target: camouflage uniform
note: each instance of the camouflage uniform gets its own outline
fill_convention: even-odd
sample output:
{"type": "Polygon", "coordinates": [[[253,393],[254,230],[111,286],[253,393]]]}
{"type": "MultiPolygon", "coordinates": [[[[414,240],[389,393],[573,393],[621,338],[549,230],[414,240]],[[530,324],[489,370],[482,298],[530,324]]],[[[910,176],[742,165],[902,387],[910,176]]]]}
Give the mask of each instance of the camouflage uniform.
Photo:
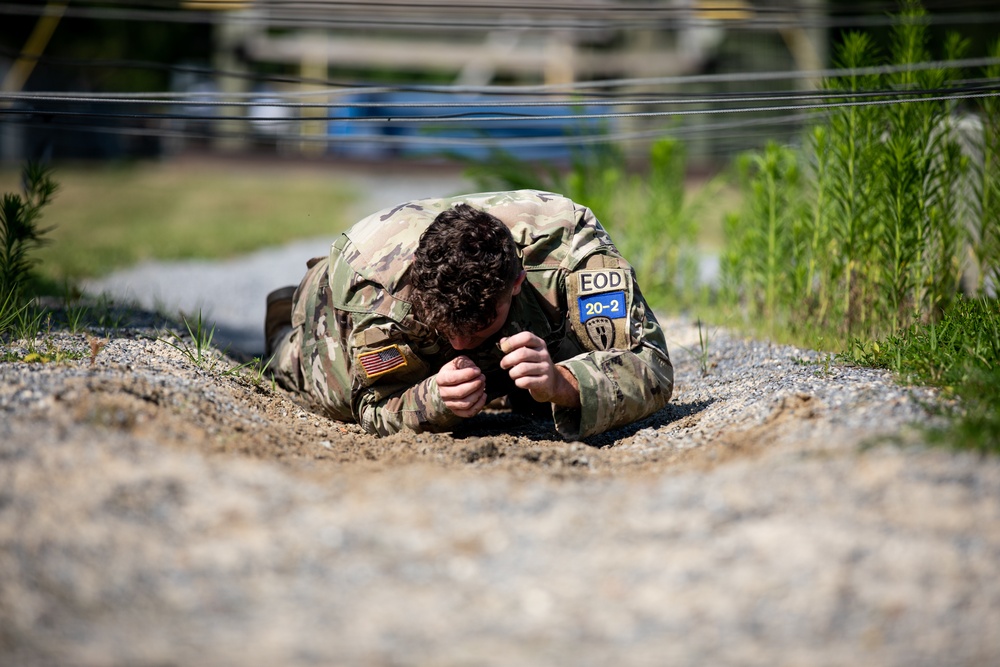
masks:
{"type": "Polygon", "coordinates": [[[488,397],[528,395],[516,387],[498,363],[503,356],[496,343],[501,338],[527,329],[545,340],[554,362],[569,369],[579,382],[581,408],[550,407],[557,431],[566,439],[579,439],[643,418],[667,404],[673,390],[673,369],[661,329],[641,295],[632,270],[590,210],[559,195],[536,191],[515,191],[421,200],[399,205],[364,218],[336,240],[328,258],[314,260],[295,294],[291,332],[279,343],[272,366],[280,383],[319,402],[334,419],[359,422],[366,431],[385,435],[406,428],[417,432],[450,430],[460,420],[441,401],[435,377],[440,367],[461,353],[472,358],[487,376],[488,397]],[[513,300],[508,318],[498,335],[475,350],[455,352],[445,338],[414,318],[410,301],[409,266],[422,232],[439,213],[463,202],[492,214],[509,227],[522,254],[526,277],[521,291],[513,300]]]}

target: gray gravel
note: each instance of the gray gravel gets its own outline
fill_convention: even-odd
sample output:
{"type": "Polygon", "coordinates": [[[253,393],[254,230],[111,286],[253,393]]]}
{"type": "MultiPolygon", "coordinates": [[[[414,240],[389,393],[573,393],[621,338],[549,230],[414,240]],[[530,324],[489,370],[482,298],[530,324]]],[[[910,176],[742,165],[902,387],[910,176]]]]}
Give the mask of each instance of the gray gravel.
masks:
{"type": "MultiPolygon", "coordinates": [[[[538,457],[538,442],[524,437],[462,440],[428,435],[377,441],[342,427],[303,412],[281,398],[190,366],[181,354],[150,336],[114,339],[96,362],[59,365],[0,364],[0,664],[23,665],[812,665],[996,665],[1000,659],[1000,460],[924,447],[919,426],[935,419],[922,407],[938,400],[930,390],[896,386],[884,372],[826,365],[821,354],[713,333],[705,377],[694,353],[698,331],[687,321],[665,323],[680,378],[672,405],[641,424],[609,435],[606,442],[545,444],[552,457],[538,457]],[[257,430],[288,420],[309,444],[295,465],[209,452],[205,443],[164,446],[160,429],[140,427],[154,408],[215,429],[223,413],[257,430]],[[331,441],[352,443],[373,458],[326,462],[331,441]],[[448,458],[436,443],[456,449],[491,444],[492,458],[448,458]],[[102,393],[114,377],[127,389],[129,402],[111,403],[102,393]],[[262,395],[273,407],[261,416],[254,398],[262,395]],[[415,458],[392,459],[407,446],[415,447],[415,458]]],[[[60,343],[85,347],[81,336],[60,343]]]]}

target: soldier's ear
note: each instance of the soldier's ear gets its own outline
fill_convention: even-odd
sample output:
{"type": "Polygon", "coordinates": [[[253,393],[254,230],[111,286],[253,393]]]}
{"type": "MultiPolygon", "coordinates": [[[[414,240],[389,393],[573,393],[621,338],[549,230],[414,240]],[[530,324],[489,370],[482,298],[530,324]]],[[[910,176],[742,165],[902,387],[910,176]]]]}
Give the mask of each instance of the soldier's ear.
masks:
{"type": "Polygon", "coordinates": [[[522,284],[526,277],[526,271],[522,270],[516,280],[513,286],[512,291],[512,296],[519,294],[522,284]]]}

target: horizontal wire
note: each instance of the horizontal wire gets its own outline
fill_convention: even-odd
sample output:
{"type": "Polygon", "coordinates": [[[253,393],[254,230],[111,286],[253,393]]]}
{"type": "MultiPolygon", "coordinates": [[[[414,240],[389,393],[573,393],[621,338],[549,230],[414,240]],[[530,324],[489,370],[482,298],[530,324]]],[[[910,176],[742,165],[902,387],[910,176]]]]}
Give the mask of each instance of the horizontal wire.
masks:
{"type": "MultiPolygon", "coordinates": [[[[567,29],[591,31],[618,28],[649,27],[650,23],[675,22],[683,19],[686,26],[695,24],[690,11],[681,11],[676,8],[654,7],[634,15],[627,15],[609,8],[592,21],[576,19],[542,18],[532,20],[521,15],[501,12],[484,18],[466,20],[455,16],[457,7],[451,6],[444,12],[431,18],[424,18],[426,11],[421,12],[421,18],[383,16],[373,18],[371,9],[361,10],[362,16],[353,17],[328,11],[311,13],[244,11],[211,12],[196,10],[179,11],[166,9],[119,9],[108,7],[81,7],[67,6],[63,15],[69,18],[104,20],[214,24],[223,23],[280,28],[301,27],[381,28],[437,30],[458,29],[478,29],[492,31],[498,29],[567,29]]],[[[0,14],[41,16],[47,13],[46,7],[0,3],[0,14]]]]}
{"type": "MultiPolygon", "coordinates": [[[[804,104],[792,104],[746,107],[604,113],[596,112],[575,114],[571,116],[547,114],[533,115],[519,115],[461,114],[417,117],[373,116],[328,119],[354,123],[426,124],[444,121],[457,122],[505,122],[521,120],[539,121],[594,120],[618,118],[659,118],[740,113],[753,113],[845,108],[873,105],[919,103],[924,102],[969,100],[1000,97],[1000,88],[975,92],[959,92],[951,94],[922,96],[914,99],[884,99],[890,95],[883,95],[882,99],[804,104]]],[[[177,119],[225,121],[230,120],[272,120],[276,119],[255,119],[247,116],[150,113],[138,114],[134,113],[64,110],[22,110],[0,107],[0,115],[32,113],[52,117],[80,117],[122,119],[144,119],[167,120],[177,119]]],[[[302,118],[297,120],[304,122],[319,119],[302,118]]]]}
{"type": "MultiPolygon", "coordinates": [[[[568,11],[581,12],[612,9],[631,10],[648,10],[651,6],[650,2],[594,0],[588,2],[540,3],[536,0],[506,0],[504,2],[477,0],[294,0],[246,0],[257,10],[275,7],[293,8],[314,6],[332,9],[350,7],[365,9],[380,8],[405,8],[454,10],[469,9],[488,9],[496,11],[520,10],[525,11],[568,11]]],[[[177,0],[74,0],[79,5],[116,5],[146,7],[177,8],[177,0]]],[[[963,11],[995,7],[993,0],[968,0],[961,2],[950,0],[927,0],[922,4],[929,12],[938,5],[944,8],[963,11]]],[[[888,13],[899,10],[899,1],[887,0],[881,3],[867,3],[866,8],[869,12],[888,13]]],[[[732,6],[726,5],[698,7],[701,12],[732,12],[732,6]]],[[[766,5],[753,8],[758,11],[782,11],[781,8],[766,5]]],[[[689,9],[672,5],[660,4],[659,9],[670,10],[689,9]]],[[[220,4],[226,0],[202,0],[206,2],[220,4]]]]}
{"type": "MultiPolygon", "coordinates": [[[[432,134],[396,135],[345,135],[337,134],[309,135],[287,132],[263,134],[244,131],[226,131],[204,132],[163,128],[93,125],[54,126],[49,123],[28,122],[18,123],[19,127],[30,127],[46,129],[88,130],[93,132],[148,137],[202,139],[237,138],[249,141],[268,140],[272,141],[341,144],[366,144],[396,146],[416,145],[423,148],[482,148],[515,146],[530,147],[571,147],[626,142],[647,141],[668,136],[683,138],[711,132],[714,139],[720,129],[741,129],[741,124],[725,123],[706,124],[702,126],[664,128],[636,131],[616,131],[603,134],[579,135],[575,134],[534,137],[466,137],[436,136],[432,134]]],[[[780,131],[791,135],[798,130],[789,123],[789,118],[770,120],[780,131]]],[[[754,138],[758,143],[764,140],[757,134],[728,134],[726,138],[754,138]]],[[[793,120],[804,120],[809,114],[789,117],[793,120]]],[[[747,127],[760,123],[746,123],[747,127]]]]}
{"type": "Polygon", "coordinates": [[[881,89],[848,90],[824,89],[813,91],[776,91],[753,94],[726,93],[691,96],[677,95],[671,98],[574,98],[570,100],[412,101],[394,101],[390,99],[378,101],[353,100],[342,102],[284,102],[285,95],[269,94],[265,100],[258,94],[251,93],[238,96],[245,101],[229,99],[234,96],[223,93],[203,96],[193,93],[174,99],[142,94],[123,95],[82,95],[62,92],[0,93],[0,100],[15,102],[37,102],[41,101],[105,104],[222,107],[266,107],[297,109],[330,109],[361,108],[365,109],[480,108],[495,110],[499,108],[526,108],[575,107],[586,105],[611,107],[622,106],[729,104],[771,101],[861,98],[875,98],[889,95],[902,96],[919,96],[947,93],[992,91],[1000,89],[996,78],[968,79],[964,85],[945,88],[881,89]],[[988,85],[973,85],[984,82],[988,85]]]}
{"type": "MultiPolygon", "coordinates": [[[[611,80],[583,81],[572,84],[553,84],[537,86],[522,86],[517,88],[524,91],[555,90],[566,88],[573,90],[585,90],[607,86],[622,87],[641,85],[671,85],[692,84],[758,82],[784,80],[842,78],[891,74],[949,68],[954,69],[976,67],[985,67],[1000,64],[1000,59],[988,57],[945,61],[934,61],[901,65],[883,65],[843,69],[829,68],[791,73],[787,71],[751,72],[636,78],[624,78],[611,80]]],[[[504,87],[495,87],[500,91],[504,87]]]]}
{"type": "MultiPolygon", "coordinates": [[[[602,144],[646,144],[653,140],[665,137],[686,139],[709,133],[713,141],[712,146],[699,146],[699,152],[706,156],[723,156],[762,145],[765,140],[772,140],[783,135],[787,137],[801,136],[800,130],[806,123],[822,121],[831,111],[810,111],[778,117],[743,118],[637,131],[614,131],[599,135],[566,135],[543,137],[446,137],[429,134],[407,135],[340,135],[304,136],[287,132],[260,134],[252,132],[200,132],[142,128],[126,128],[103,126],[65,126],[65,129],[89,129],[99,133],[115,133],[171,139],[210,139],[231,137],[251,141],[327,144],[334,146],[351,145],[384,146],[410,152],[417,150],[476,148],[507,148],[514,146],[526,148],[551,146],[569,149],[602,144]],[[766,137],[755,130],[763,126],[772,126],[766,137]],[[729,140],[725,146],[719,143],[721,139],[729,140]]],[[[51,124],[26,122],[18,125],[53,129],[51,124]]]]}
{"type": "MultiPolygon", "coordinates": [[[[10,115],[49,114],[56,112],[67,115],[84,115],[141,118],[184,118],[194,120],[257,119],[252,116],[222,116],[212,113],[155,114],[67,110],[12,106],[12,103],[38,102],[103,104],[119,104],[123,102],[134,102],[141,105],[210,108],[246,108],[267,107],[301,109],[348,109],[358,107],[373,109],[419,108],[452,109],[482,108],[495,112],[499,109],[566,107],[578,109],[588,106],[606,107],[700,105],[722,102],[730,104],[754,100],[767,101],[781,101],[785,99],[811,100],[821,98],[840,100],[851,98],[885,97],[889,92],[882,90],[866,92],[862,91],[827,93],[814,93],[784,96],[778,94],[753,97],[742,96],[720,99],[709,97],[682,99],[637,99],[552,101],[526,102],[522,101],[481,103],[476,102],[384,103],[282,104],[264,100],[228,104],[224,102],[203,102],[197,99],[169,100],[134,100],[119,97],[109,98],[76,97],[61,93],[53,94],[0,94],[0,100],[9,102],[0,112],[10,115]]],[[[941,89],[901,92],[899,96],[948,92],[953,96],[961,92],[978,92],[992,90],[992,87],[969,87],[962,89],[941,89]]],[[[498,120],[538,120],[537,114],[510,112],[498,120]]],[[[453,118],[454,114],[424,116],[429,120],[453,118]]],[[[563,120],[579,117],[580,113],[552,115],[563,120]]],[[[351,122],[355,118],[343,116],[332,116],[331,120],[351,122]]],[[[279,120],[299,120],[306,122],[316,119],[307,117],[300,118],[288,117],[279,120]]],[[[469,120],[480,120],[483,114],[472,114],[469,120]]]]}
{"type": "MultiPolygon", "coordinates": [[[[239,116],[149,114],[95,114],[91,112],[32,111],[0,109],[0,114],[15,125],[68,129],[86,129],[81,124],[63,125],[19,120],[21,116],[110,118],[114,119],[216,121],[237,120],[264,123],[367,122],[400,124],[451,121],[497,122],[582,119],[587,120],[612,120],[618,118],[662,118],[725,114],[753,114],[798,111],[810,112],[731,122],[585,136],[574,139],[566,136],[553,137],[481,139],[489,145],[500,143],[547,142],[541,145],[562,145],[575,140],[585,144],[645,140],[661,136],[696,136],[699,131],[737,130],[756,125],[776,125],[778,129],[837,108],[881,104],[976,99],[999,96],[994,87],[972,89],[966,86],[963,94],[938,95],[916,99],[899,99],[903,95],[918,95],[936,91],[782,91],[755,94],[721,93],[686,99],[654,100],[615,97],[568,101],[403,103],[369,103],[373,107],[389,108],[428,107],[452,108],[489,107],[540,107],[591,104],[615,107],[627,105],[683,105],[826,99],[858,101],[819,104],[578,115],[505,115],[492,117],[478,114],[439,115],[417,119],[388,116],[365,118],[301,118],[273,119],[239,116]]],[[[358,93],[405,92],[499,95],[542,95],[586,92],[593,97],[604,91],[637,86],[678,86],[709,83],[743,83],[875,75],[943,68],[959,69],[1000,64],[1000,59],[979,58],[908,65],[891,65],[845,70],[716,74],[622,79],[536,86],[360,85],[329,90],[268,93],[283,100],[358,93]]],[[[94,93],[81,96],[71,93],[33,93],[42,97],[2,95],[0,99],[12,102],[35,101],[180,105],[195,101],[200,106],[258,106],[261,102],[251,98],[261,93],[243,93],[248,102],[222,101],[235,97],[230,94],[197,92],[185,94],[175,92],[123,97],[121,93],[94,93]]],[[[201,68],[128,61],[87,61],[63,59],[74,66],[135,66],[227,76],[279,83],[317,83],[337,85],[327,80],[292,77],[269,77],[201,68]]],[[[281,135],[291,141],[335,141],[387,143],[412,142],[416,137],[348,136],[305,137],[293,134],[281,135]]],[[[220,133],[167,135],[164,129],[91,126],[89,130],[167,137],[218,137],[220,133]]],[[[369,107],[365,103],[282,102],[264,104],[297,108],[369,107]]],[[[469,138],[421,138],[457,146],[468,145],[469,138]]],[[[976,23],[1000,19],[1000,13],[978,14],[976,23]]],[[[226,135],[250,139],[261,138],[257,134],[236,132],[226,135]]],[[[986,82],[995,87],[995,79],[969,79],[962,82],[986,82]]],[[[0,15],[8,8],[21,5],[0,4],[0,15]]],[[[750,134],[734,134],[726,138],[749,138],[750,134]]],[[[866,27],[872,25],[871,17],[864,17],[866,27]]],[[[56,62],[47,56],[39,62],[56,62]]],[[[937,17],[927,20],[939,25],[937,17]]]]}

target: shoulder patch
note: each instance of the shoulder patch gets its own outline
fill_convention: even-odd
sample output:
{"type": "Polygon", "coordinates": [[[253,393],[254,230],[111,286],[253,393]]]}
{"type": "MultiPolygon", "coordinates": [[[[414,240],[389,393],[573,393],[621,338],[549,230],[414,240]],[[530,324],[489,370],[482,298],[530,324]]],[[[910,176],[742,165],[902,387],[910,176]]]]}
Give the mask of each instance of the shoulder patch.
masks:
{"type": "Polygon", "coordinates": [[[578,295],[583,296],[606,292],[624,290],[627,284],[628,276],[626,271],[621,269],[600,269],[598,270],[587,270],[577,271],[574,275],[578,283],[578,295]]]}
{"type": "Polygon", "coordinates": [[[567,284],[569,312],[569,324],[582,344],[589,349],[600,350],[632,347],[630,338],[632,289],[630,273],[627,269],[609,268],[596,268],[576,271],[567,277],[567,284]]]}
{"type": "Polygon", "coordinates": [[[625,290],[614,292],[610,292],[578,297],[581,324],[592,318],[602,316],[612,319],[625,318],[627,315],[625,290]]]}
{"type": "Polygon", "coordinates": [[[614,325],[610,319],[606,317],[597,317],[592,319],[587,320],[585,327],[586,332],[591,342],[596,350],[608,350],[614,347],[616,342],[616,330],[614,325]]]}
{"type": "Polygon", "coordinates": [[[406,366],[407,361],[398,344],[358,354],[357,361],[368,379],[374,378],[406,366]]]}

